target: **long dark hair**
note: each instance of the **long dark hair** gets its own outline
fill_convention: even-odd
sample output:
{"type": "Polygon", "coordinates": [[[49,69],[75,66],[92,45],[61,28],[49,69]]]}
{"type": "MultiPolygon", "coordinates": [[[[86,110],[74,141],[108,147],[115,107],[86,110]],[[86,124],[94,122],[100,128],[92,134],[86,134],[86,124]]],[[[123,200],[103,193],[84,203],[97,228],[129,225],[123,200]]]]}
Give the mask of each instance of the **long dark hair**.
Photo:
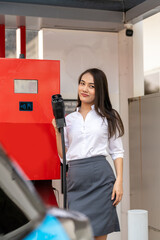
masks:
{"type": "MultiPolygon", "coordinates": [[[[96,68],[92,68],[85,71],[80,75],[78,83],[80,83],[80,81],[81,79],[84,74],[89,73],[93,76],[95,88],[95,110],[100,116],[104,118],[106,117],[108,121],[109,137],[110,138],[117,133],[117,129],[119,134],[118,136],[120,137],[123,136],[124,132],[124,128],[123,123],[120,116],[116,110],[112,108],[112,105],[110,100],[108,88],[108,84],[106,76],[102,70],[96,68]]],[[[79,96],[78,97],[78,102],[77,107],[79,107],[81,106],[81,102],[79,96]]]]}

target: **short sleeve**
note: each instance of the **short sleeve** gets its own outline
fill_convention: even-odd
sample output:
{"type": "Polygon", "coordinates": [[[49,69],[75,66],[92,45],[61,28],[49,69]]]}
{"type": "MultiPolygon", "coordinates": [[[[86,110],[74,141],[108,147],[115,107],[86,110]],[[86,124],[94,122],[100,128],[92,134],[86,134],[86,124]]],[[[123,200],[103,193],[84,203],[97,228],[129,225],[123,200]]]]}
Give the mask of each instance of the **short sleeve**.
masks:
{"type": "Polygon", "coordinates": [[[122,138],[120,137],[116,137],[115,135],[109,139],[109,153],[111,156],[113,160],[114,160],[118,158],[123,158],[124,156],[124,151],[122,142],[122,138]]]}

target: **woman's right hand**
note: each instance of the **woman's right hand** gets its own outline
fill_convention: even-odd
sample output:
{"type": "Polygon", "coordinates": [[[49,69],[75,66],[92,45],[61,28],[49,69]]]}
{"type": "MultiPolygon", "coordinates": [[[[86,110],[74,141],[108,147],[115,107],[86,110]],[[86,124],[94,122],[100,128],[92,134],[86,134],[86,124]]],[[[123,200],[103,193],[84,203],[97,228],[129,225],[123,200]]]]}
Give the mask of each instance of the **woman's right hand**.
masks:
{"type": "Polygon", "coordinates": [[[55,130],[55,131],[56,137],[58,133],[59,134],[58,128],[57,127],[55,117],[52,121],[52,124],[55,130]]]}
{"type": "Polygon", "coordinates": [[[58,153],[61,158],[63,158],[62,147],[61,139],[61,135],[57,127],[55,117],[52,121],[52,124],[54,128],[55,132],[57,147],[58,153]]]}
{"type": "Polygon", "coordinates": [[[55,117],[52,121],[52,125],[54,126],[55,130],[57,129],[55,117]]]}

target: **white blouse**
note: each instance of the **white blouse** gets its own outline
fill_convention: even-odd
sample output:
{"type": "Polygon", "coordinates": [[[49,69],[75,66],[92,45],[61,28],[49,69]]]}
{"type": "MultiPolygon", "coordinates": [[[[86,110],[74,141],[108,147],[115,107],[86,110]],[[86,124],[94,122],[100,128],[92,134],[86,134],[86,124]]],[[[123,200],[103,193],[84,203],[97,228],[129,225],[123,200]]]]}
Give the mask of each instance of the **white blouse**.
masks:
{"type": "Polygon", "coordinates": [[[121,137],[117,138],[114,136],[108,140],[108,124],[107,119],[103,120],[104,119],[95,112],[93,104],[91,111],[89,112],[84,120],[77,107],[77,111],[70,114],[66,116],[66,126],[64,130],[65,145],[67,149],[66,156],[67,161],[78,159],[95,156],[100,155],[108,156],[110,154],[113,160],[117,158],[123,158],[123,154],[124,152],[121,137]]]}

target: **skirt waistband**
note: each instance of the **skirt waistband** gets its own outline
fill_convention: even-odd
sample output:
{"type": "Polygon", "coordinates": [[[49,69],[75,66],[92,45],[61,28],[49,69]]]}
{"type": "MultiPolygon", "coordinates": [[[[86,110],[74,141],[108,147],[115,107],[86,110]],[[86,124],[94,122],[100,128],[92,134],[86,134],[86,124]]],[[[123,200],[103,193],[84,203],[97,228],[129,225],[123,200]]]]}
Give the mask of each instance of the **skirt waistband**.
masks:
{"type": "Polygon", "coordinates": [[[86,164],[95,162],[99,161],[103,161],[105,160],[106,162],[106,157],[102,155],[97,155],[99,156],[96,156],[85,158],[72,160],[67,162],[68,166],[69,167],[81,164],[86,164]]]}

